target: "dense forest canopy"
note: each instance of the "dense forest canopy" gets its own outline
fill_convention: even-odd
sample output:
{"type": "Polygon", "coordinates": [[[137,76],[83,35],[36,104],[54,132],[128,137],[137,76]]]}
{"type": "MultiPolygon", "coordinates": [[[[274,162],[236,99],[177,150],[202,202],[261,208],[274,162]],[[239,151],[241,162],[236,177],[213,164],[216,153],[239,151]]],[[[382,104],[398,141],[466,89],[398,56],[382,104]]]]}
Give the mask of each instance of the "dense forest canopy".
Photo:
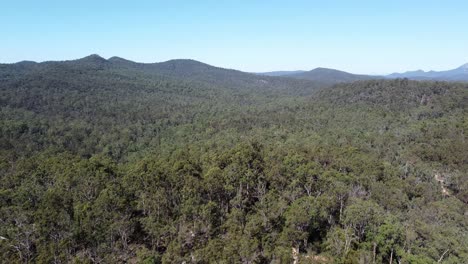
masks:
{"type": "Polygon", "coordinates": [[[251,74],[214,67],[192,60],[175,60],[162,63],[142,64],[115,57],[108,60],[93,55],[76,61],[5,64],[0,65],[0,256],[6,263],[371,263],[468,263],[468,138],[468,85],[463,83],[410,81],[406,79],[386,80],[367,80],[330,86],[328,81],[321,82],[251,74]]]}

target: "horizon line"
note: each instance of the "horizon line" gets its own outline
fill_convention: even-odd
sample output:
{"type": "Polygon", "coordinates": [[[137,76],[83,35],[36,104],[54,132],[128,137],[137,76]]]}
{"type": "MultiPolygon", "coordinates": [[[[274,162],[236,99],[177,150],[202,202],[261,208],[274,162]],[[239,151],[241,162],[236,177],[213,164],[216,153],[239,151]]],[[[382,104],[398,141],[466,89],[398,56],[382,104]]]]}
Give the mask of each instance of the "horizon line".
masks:
{"type": "MultiPolygon", "coordinates": [[[[34,61],[35,60],[24,60],[13,62],[0,62],[0,64],[6,65],[10,65],[22,63],[36,63],[36,64],[52,62],[67,62],[76,61],[90,57],[98,57],[107,61],[111,60],[112,58],[121,59],[130,62],[140,64],[154,64],[180,60],[193,61],[211,66],[213,67],[231,70],[234,70],[246,73],[256,74],[260,74],[278,72],[293,72],[298,71],[307,72],[322,68],[323,69],[336,70],[357,75],[384,76],[394,74],[411,72],[420,71],[427,73],[428,72],[441,72],[434,70],[425,70],[421,69],[411,70],[406,70],[402,72],[395,71],[388,73],[356,73],[339,69],[340,68],[319,66],[309,70],[299,69],[295,69],[291,70],[287,69],[282,69],[267,71],[247,71],[215,65],[198,60],[190,58],[179,58],[171,59],[163,61],[145,62],[131,60],[123,57],[114,55],[107,58],[102,56],[97,53],[92,53],[83,57],[70,59],[34,61]]],[[[468,65],[468,63],[465,63],[454,68],[442,70],[443,71],[452,70],[460,68],[468,65]]]]}

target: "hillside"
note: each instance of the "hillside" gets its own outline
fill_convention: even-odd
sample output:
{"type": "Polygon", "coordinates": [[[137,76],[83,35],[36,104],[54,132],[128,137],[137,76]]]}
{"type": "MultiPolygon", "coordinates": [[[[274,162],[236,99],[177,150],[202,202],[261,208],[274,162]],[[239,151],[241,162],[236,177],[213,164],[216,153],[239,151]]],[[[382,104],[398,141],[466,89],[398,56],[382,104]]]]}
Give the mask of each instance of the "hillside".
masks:
{"type": "Polygon", "coordinates": [[[192,60],[174,60],[158,63],[138,63],[117,57],[113,57],[107,60],[95,54],[77,60],[65,61],[53,61],[40,63],[30,62],[22,62],[14,64],[0,64],[0,78],[10,77],[6,81],[25,76],[26,74],[28,78],[34,78],[34,76],[57,75],[71,75],[78,74],[83,75],[90,74],[104,78],[133,78],[138,77],[140,81],[144,79],[147,81],[154,79],[158,80],[162,78],[195,83],[206,86],[211,86],[215,85],[219,88],[234,89],[260,89],[290,91],[309,91],[319,86],[311,82],[281,78],[275,78],[267,76],[260,76],[253,74],[227,69],[220,68],[192,60]]]}
{"type": "Polygon", "coordinates": [[[260,73],[260,75],[273,76],[278,76],[291,78],[304,80],[308,80],[327,85],[331,85],[339,83],[350,82],[361,80],[381,79],[382,77],[377,76],[363,75],[358,75],[345,72],[333,69],[323,68],[317,68],[310,71],[284,71],[272,72],[260,73]]]}
{"type": "MultiPolygon", "coordinates": [[[[5,79],[0,84],[1,93],[0,104],[4,111],[4,121],[16,119],[15,115],[26,115],[33,120],[27,126],[42,133],[46,133],[45,129],[53,122],[61,122],[61,130],[83,134],[72,136],[65,142],[57,141],[54,134],[47,138],[41,138],[40,146],[50,146],[59,144],[58,148],[80,145],[86,155],[91,156],[97,148],[105,147],[110,155],[117,157],[125,156],[121,151],[128,151],[125,146],[117,144],[119,139],[114,138],[109,130],[117,124],[124,126],[126,130],[138,129],[140,133],[164,133],[161,127],[168,128],[186,123],[196,118],[203,119],[203,124],[209,121],[208,117],[215,113],[219,115],[231,112],[240,107],[255,107],[260,104],[265,107],[269,107],[267,102],[280,99],[286,101],[293,96],[312,94],[320,85],[311,82],[261,76],[213,67],[199,62],[188,60],[180,60],[149,64],[137,63],[118,58],[104,59],[95,54],[82,59],[71,61],[35,63],[20,63],[8,65],[0,65],[0,77],[5,79]],[[90,141],[81,142],[90,134],[103,136],[95,137],[90,141]]],[[[149,144],[148,140],[139,137],[134,138],[142,145],[149,144]]],[[[23,144],[13,143],[12,147],[21,149],[23,144]]],[[[30,147],[22,149],[27,152],[34,150],[30,147]]]]}
{"type": "Polygon", "coordinates": [[[301,263],[397,263],[463,263],[468,259],[467,240],[468,184],[468,141],[465,136],[468,126],[468,87],[465,83],[419,82],[405,79],[360,81],[352,76],[323,69],[314,73],[327,78],[310,80],[263,76],[219,68],[191,60],[177,60],[149,64],[137,63],[116,57],[106,59],[93,55],[79,60],[41,63],[25,62],[0,66],[0,257],[8,263],[125,263],[292,263],[295,259],[301,263]],[[353,81],[332,86],[326,79],[335,82],[353,81]]]}

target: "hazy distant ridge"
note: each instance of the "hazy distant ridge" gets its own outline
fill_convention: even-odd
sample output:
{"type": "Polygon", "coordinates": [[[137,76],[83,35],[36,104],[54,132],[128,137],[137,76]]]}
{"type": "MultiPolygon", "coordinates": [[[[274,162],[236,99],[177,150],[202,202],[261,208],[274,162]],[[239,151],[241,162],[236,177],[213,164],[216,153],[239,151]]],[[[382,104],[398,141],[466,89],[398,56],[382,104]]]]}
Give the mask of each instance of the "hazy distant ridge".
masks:
{"type": "Polygon", "coordinates": [[[389,78],[406,78],[418,80],[434,80],[457,81],[468,81],[468,63],[455,69],[443,71],[430,71],[426,72],[421,70],[415,71],[409,71],[402,73],[394,73],[387,76],[389,78]]]}
{"type": "Polygon", "coordinates": [[[468,63],[455,69],[443,71],[428,71],[426,72],[422,70],[409,71],[402,73],[394,73],[387,75],[380,76],[370,75],[364,75],[354,74],[334,69],[321,68],[317,68],[310,71],[280,71],[257,73],[261,75],[289,77],[292,78],[319,81],[325,81],[329,83],[335,83],[348,82],[360,80],[364,80],[386,78],[394,79],[397,78],[406,78],[416,80],[429,80],[452,81],[468,81],[468,63]]]}

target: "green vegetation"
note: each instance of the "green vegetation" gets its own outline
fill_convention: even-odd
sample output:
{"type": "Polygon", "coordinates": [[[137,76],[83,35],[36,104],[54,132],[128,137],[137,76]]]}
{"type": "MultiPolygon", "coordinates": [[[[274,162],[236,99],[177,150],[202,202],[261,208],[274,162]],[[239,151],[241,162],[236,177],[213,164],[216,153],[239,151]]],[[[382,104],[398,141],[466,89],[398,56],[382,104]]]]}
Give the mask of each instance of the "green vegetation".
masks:
{"type": "Polygon", "coordinates": [[[139,64],[118,58],[104,60],[96,55],[76,61],[37,63],[26,62],[0,67],[0,258],[7,263],[268,263],[393,263],[468,263],[468,138],[468,85],[459,83],[409,81],[405,79],[362,81],[330,87],[309,81],[255,75],[212,67],[198,62],[181,60],[155,64],[139,64]]]}

